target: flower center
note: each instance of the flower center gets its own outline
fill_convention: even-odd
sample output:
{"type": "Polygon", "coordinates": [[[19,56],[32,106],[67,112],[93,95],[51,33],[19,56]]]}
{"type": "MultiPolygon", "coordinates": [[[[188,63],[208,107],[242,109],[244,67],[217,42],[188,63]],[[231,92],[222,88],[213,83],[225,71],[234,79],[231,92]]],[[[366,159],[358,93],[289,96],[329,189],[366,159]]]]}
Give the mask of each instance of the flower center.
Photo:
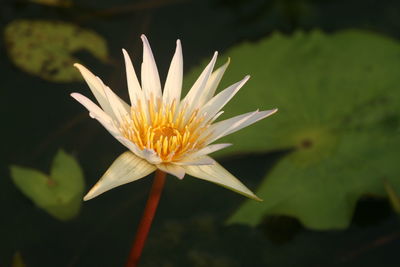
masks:
{"type": "Polygon", "coordinates": [[[204,131],[210,123],[204,122],[204,117],[198,114],[198,110],[188,111],[187,107],[177,107],[175,100],[170,105],[164,105],[160,99],[157,101],[148,100],[148,104],[145,108],[139,100],[136,106],[131,106],[131,113],[120,126],[121,133],[128,139],[138,146],[141,150],[146,149],[150,149],[156,152],[163,162],[174,162],[182,160],[183,158],[205,146],[208,136],[204,131]]]}
{"type": "Polygon", "coordinates": [[[153,130],[154,134],[154,140],[158,141],[157,140],[165,138],[170,138],[176,136],[180,134],[178,130],[172,127],[168,126],[159,126],[153,130]]]}

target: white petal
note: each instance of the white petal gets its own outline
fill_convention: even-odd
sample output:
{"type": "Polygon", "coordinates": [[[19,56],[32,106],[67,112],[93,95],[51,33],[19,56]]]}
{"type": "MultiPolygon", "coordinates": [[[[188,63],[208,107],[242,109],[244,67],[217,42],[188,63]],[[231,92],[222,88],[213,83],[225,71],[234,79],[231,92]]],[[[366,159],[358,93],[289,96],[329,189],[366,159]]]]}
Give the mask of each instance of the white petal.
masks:
{"type": "Polygon", "coordinates": [[[218,139],[237,131],[250,125],[275,113],[279,109],[272,109],[274,110],[260,111],[256,111],[236,116],[232,118],[222,121],[216,123],[210,126],[208,130],[212,132],[212,134],[208,142],[211,143],[218,139]]]}
{"type": "Polygon", "coordinates": [[[136,74],[131,60],[126,50],[122,49],[124,57],[126,69],[126,74],[129,94],[131,105],[134,106],[136,105],[138,100],[142,100],[143,94],[142,90],[140,85],[136,74]]]}
{"type": "Polygon", "coordinates": [[[236,83],[230,86],[222,91],[205,104],[201,110],[200,114],[206,114],[206,119],[210,119],[211,118],[220,111],[220,109],[226,105],[230,100],[239,90],[247,81],[250,77],[251,76],[247,76],[239,82],[236,83]]]}
{"type": "Polygon", "coordinates": [[[185,159],[178,162],[175,162],[176,165],[211,165],[215,163],[215,162],[216,161],[209,157],[203,157],[205,156],[199,157],[192,157],[192,156],[185,158],[185,159]]]}
{"type": "MultiPolygon", "coordinates": [[[[279,110],[276,108],[272,110],[262,111],[258,111],[250,118],[243,122],[239,125],[231,125],[231,128],[230,126],[229,131],[226,131],[221,137],[225,136],[244,128],[261,120],[277,112],[279,110]]],[[[224,126],[222,121],[215,124],[218,127],[224,127],[226,126],[226,122],[224,126]]]]}
{"type": "Polygon", "coordinates": [[[201,103],[197,101],[200,99],[202,94],[204,93],[204,89],[209,79],[215,64],[218,54],[218,52],[215,52],[213,57],[209,64],[208,64],[194,84],[185,97],[182,101],[183,105],[187,104],[188,107],[192,110],[196,109],[201,103]]]}
{"type": "Polygon", "coordinates": [[[224,143],[220,144],[216,144],[210,145],[199,150],[200,151],[194,152],[194,153],[189,156],[194,158],[202,156],[207,155],[214,152],[225,148],[232,145],[232,144],[227,143],[224,143]]]}
{"type": "Polygon", "coordinates": [[[185,169],[187,174],[197,178],[212,182],[227,188],[245,196],[253,199],[259,201],[263,201],[259,198],[244,185],[236,178],[220,165],[216,161],[213,165],[183,166],[185,169]]]}
{"type": "Polygon", "coordinates": [[[111,107],[115,117],[119,123],[123,122],[124,118],[129,115],[130,107],[123,101],[107,86],[98,78],[99,81],[102,86],[108,101],[109,101],[111,107]]]}
{"type": "Polygon", "coordinates": [[[185,169],[179,166],[172,164],[160,164],[156,166],[158,167],[157,168],[163,171],[175,176],[180,179],[183,179],[185,175],[185,169]]]}
{"type": "MultiPolygon", "coordinates": [[[[113,110],[112,109],[111,105],[108,100],[105,92],[104,91],[104,84],[99,77],[96,76],[91,73],[88,69],[81,65],[77,63],[73,64],[81,73],[95,97],[104,111],[108,114],[115,119],[113,110]]],[[[121,99],[117,96],[116,97],[121,104],[127,109],[130,107],[121,99]]]]}
{"type": "Polygon", "coordinates": [[[225,112],[223,111],[218,112],[212,119],[211,119],[209,123],[212,123],[225,112]]]}
{"type": "Polygon", "coordinates": [[[144,149],[142,152],[143,158],[147,160],[149,163],[154,164],[160,164],[162,161],[158,155],[154,150],[150,149],[144,149]]]}
{"type": "Polygon", "coordinates": [[[138,146],[129,140],[125,138],[115,126],[112,120],[108,115],[89,99],[82,95],[78,93],[73,93],[70,95],[74,98],[88,109],[92,117],[96,119],[122,144],[126,147],[137,156],[144,159],[152,164],[160,164],[161,160],[156,153],[152,150],[144,149],[146,150],[140,150],[138,146]]]}
{"type": "Polygon", "coordinates": [[[119,130],[115,126],[112,120],[109,115],[108,115],[89,99],[82,95],[78,93],[72,93],[71,96],[83,105],[90,111],[91,117],[99,121],[118,141],[138,156],[144,159],[144,153],[133,143],[129,140],[122,136],[119,130]]]}
{"type": "Polygon", "coordinates": [[[164,104],[169,104],[175,99],[179,104],[182,87],[183,73],[183,61],[182,50],[180,40],[177,40],[176,50],[171,63],[168,73],[164,89],[163,96],[163,100],[164,104]]]}
{"type": "Polygon", "coordinates": [[[122,144],[132,152],[139,157],[145,159],[145,156],[142,150],[135,144],[134,143],[123,136],[121,135],[114,137],[122,144]]]}
{"type": "Polygon", "coordinates": [[[141,150],[137,145],[128,139],[121,135],[122,136],[116,137],[118,141],[122,144],[132,152],[139,157],[154,165],[159,164],[163,161],[161,159],[154,150],[148,149],[141,150]]]}
{"type": "Polygon", "coordinates": [[[114,125],[112,121],[112,118],[101,109],[89,99],[86,97],[78,93],[72,93],[71,96],[81,104],[90,112],[90,116],[95,119],[99,121],[114,137],[120,135],[119,131],[118,130],[114,125]]]}
{"type": "Polygon", "coordinates": [[[218,86],[230,62],[230,58],[228,58],[228,61],[222,66],[213,72],[208,80],[206,85],[204,89],[204,93],[201,95],[201,99],[199,99],[199,106],[201,106],[208,101],[213,97],[218,86]]]}
{"type": "Polygon", "coordinates": [[[209,143],[213,142],[214,141],[220,137],[220,136],[234,127],[237,127],[242,124],[247,120],[251,119],[256,113],[257,115],[258,110],[257,110],[255,111],[254,111],[239,115],[216,123],[211,125],[207,130],[207,135],[211,132],[212,134],[208,142],[209,143]]]}
{"type": "Polygon", "coordinates": [[[113,114],[111,107],[105,95],[102,85],[97,78],[97,76],[93,75],[88,69],[80,64],[76,63],[73,65],[79,70],[89,87],[98,102],[102,108],[106,113],[110,115],[113,114]]]}
{"type": "Polygon", "coordinates": [[[85,201],[93,198],[111,189],[124,184],[137,180],[146,176],[157,169],[155,166],[150,164],[144,160],[136,156],[130,152],[125,152],[118,157],[109,168],[106,172],[97,183],[93,186],[89,192],[84,198],[85,201]]]}
{"type": "Polygon", "coordinates": [[[99,118],[108,123],[110,123],[112,121],[111,117],[107,114],[98,106],[85,96],[79,93],[71,93],[70,95],[81,104],[90,112],[92,117],[97,119],[98,118],[99,118]]]}
{"type": "Polygon", "coordinates": [[[161,89],[160,80],[156,64],[148,41],[145,35],[142,35],[141,38],[143,42],[143,59],[141,76],[142,84],[142,88],[146,99],[150,99],[151,94],[156,98],[161,98],[162,94],[161,93],[161,89]]]}

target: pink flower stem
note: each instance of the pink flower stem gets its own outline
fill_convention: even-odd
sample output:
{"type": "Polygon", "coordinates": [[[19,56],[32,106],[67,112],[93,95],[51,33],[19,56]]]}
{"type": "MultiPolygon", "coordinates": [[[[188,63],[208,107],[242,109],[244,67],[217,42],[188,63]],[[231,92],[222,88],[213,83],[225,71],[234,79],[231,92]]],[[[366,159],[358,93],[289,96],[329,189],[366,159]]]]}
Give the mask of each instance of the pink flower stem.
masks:
{"type": "Polygon", "coordinates": [[[140,259],[143,249],[146,240],[160,199],[165,182],[166,173],[157,169],[153,183],[146,205],[145,209],[138,228],[135,239],[130,252],[126,267],[136,267],[140,259]]]}

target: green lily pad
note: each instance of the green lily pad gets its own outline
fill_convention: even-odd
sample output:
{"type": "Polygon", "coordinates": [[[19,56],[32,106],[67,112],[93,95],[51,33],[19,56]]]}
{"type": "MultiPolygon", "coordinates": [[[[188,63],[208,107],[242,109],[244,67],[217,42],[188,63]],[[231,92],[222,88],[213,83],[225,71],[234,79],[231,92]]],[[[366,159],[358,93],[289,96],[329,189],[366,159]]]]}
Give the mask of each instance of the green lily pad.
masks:
{"type": "Polygon", "coordinates": [[[9,56],[15,65],[27,72],[53,82],[65,82],[82,81],[81,76],[72,65],[79,61],[73,54],[78,51],[85,50],[101,61],[106,62],[108,58],[107,44],[103,37],[92,31],[67,22],[38,20],[15,20],[6,26],[4,34],[6,46],[9,56]]]}
{"type": "MultiPolygon", "coordinates": [[[[265,178],[255,193],[265,201],[259,204],[248,200],[234,213],[229,222],[256,225],[267,215],[278,214],[294,216],[309,228],[320,229],[345,228],[349,225],[357,200],[364,194],[385,195],[383,179],[387,179],[396,190],[400,190],[400,91],[400,46],[398,42],[375,34],[353,30],[349,30],[330,35],[316,31],[309,33],[297,33],[292,36],[278,34],[257,43],[244,43],[225,53],[233,58],[221,88],[238,80],[246,74],[251,74],[252,78],[225,109],[230,116],[250,111],[256,108],[264,109],[279,108],[279,112],[275,115],[225,138],[221,141],[235,144],[231,148],[221,151],[218,156],[241,152],[261,152],[291,149],[291,153],[280,161],[265,178]]],[[[246,177],[241,177],[244,182],[246,177]]]]}
{"type": "Polygon", "coordinates": [[[384,180],[384,187],[390,202],[393,209],[397,214],[400,214],[400,197],[396,191],[390,183],[386,180],[384,180]]]}
{"type": "Polygon", "coordinates": [[[51,167],[50,176],[34,169],[17,166],[11,166],[11,176],[16,186],[39,207],[43,209],[51,215],[56,218],[63,221],[72,219],[78,215],[81,206],[84,187],[84,179],[82,171],[79,165],[75,159],[60,149],[54,159],[51,167]]]}

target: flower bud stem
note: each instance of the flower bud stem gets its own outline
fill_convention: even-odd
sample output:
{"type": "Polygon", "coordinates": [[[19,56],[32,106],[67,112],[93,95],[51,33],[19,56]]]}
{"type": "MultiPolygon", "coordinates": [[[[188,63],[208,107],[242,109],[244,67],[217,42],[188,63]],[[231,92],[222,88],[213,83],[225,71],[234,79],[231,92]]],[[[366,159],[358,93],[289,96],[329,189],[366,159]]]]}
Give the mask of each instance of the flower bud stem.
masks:
{"type": "Polygon", "coordinates": [[[165,182],[166,173],[157,169],[153,183],[146,205],[142,218],[139,225],[133,245],[130,252],[126,267],[136,267],[138,264],[146,240],[160,199],[165,182]]]}

